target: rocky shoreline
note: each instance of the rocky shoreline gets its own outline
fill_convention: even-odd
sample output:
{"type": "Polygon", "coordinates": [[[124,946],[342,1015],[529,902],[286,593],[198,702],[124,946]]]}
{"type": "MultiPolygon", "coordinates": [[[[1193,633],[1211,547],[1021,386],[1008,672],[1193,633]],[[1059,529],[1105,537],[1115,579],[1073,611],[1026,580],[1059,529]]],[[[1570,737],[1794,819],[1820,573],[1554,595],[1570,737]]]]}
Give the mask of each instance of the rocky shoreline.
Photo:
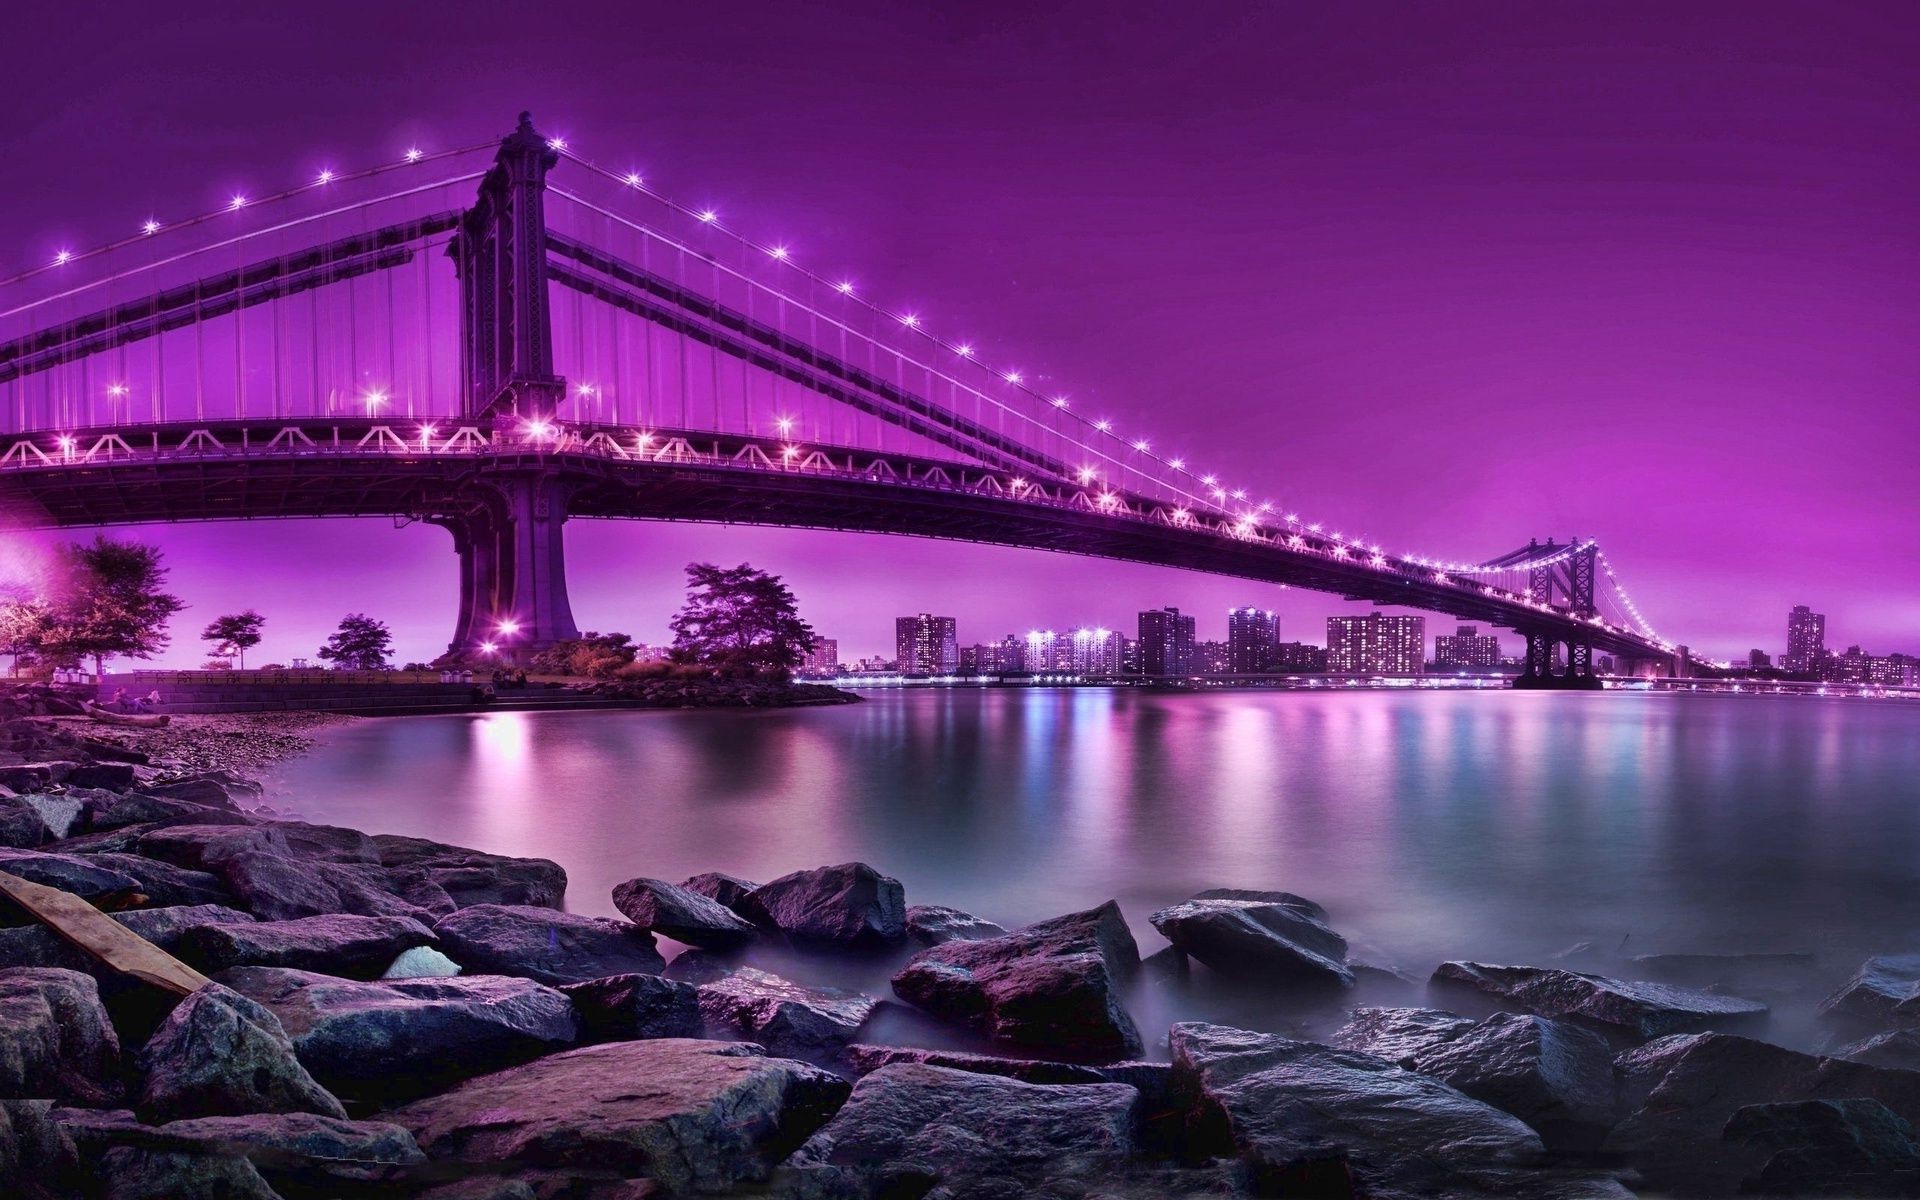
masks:
{"type": "Polygon", "coordinates": [[[1330,914],[1309,899],[1278,891],[1206,890],[1150,914],[1171,947],[1145,958],[1114,901],[1011,930],[955,908],[910,903],[901,882],[862,862],[803,869],[763,882],[711,872],[678,882],[638,875],[613,889],[620,920],[566,913],[567,873],[554,862],[275,818],[238,762],[268,762],[319,727],[220,722],[205,729],[105,731],[38,714],[17,695],[0,695],[0,870],[80,896],[213,981],[181,1001],[109,970],[19,911],[0,911],[0,1195],[31,1197],[417,1197],[438,1200],[602,1200],[746,1194],[809,1200],[910,1197],[1537,1197],[1548,1200],[1656,1195],[1920,1195],[1920,955],[1875,958],[1822,1006],[1841,1046],[1825,1057],[1762,1042],[1771,994],[1804,983],[1802,956],[1653,956],[1607,974],[1567,966],[1446,962],[1422,983],[1356,960],[1330,914]],[[1337,1011],[1337,1027],[1315,1039],[1192,1020],[1146,1029],[1133,1016],[1144,982],[1234,992],[1287,1028],[1299,1013],[1337,1011]],[[1445,1008],[1361,1002],[1377,984],[1445,1008]],[[887,976],[882,995],[824,981],[887,976]],[[219,759],[221,749],[252,737],[258,759],[219,759]]]}

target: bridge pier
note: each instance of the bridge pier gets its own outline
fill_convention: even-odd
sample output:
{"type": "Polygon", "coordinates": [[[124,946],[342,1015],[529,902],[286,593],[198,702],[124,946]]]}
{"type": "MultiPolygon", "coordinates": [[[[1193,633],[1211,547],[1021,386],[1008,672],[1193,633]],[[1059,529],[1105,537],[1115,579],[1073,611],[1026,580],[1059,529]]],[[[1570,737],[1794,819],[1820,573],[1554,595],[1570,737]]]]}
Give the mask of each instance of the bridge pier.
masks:
{"type": "Polygon", "coordinates": [[[1603,685],[1593,671],[1592,647],[1589,643],[1568,641],[1550,633],[1534,630],[1521,630],[1526,642],[1523,671],[1514,679],[1513,688],[1523,690],[1599,690],[1603,685]],[[1563,643],[1568,651],[1565,672],[1554,671],[1555,648],[1563,643]]]}
{"type": "Polygon", "coordinates": [[[449,654],[471,659],[488,657],[487,644],[501,661],[523,662],[533,653],[562,639],[578,637],[566,586],[563,533],[570,487],[538,471],[489,477],[474,486],[460,509],[431,518],[452,532],[461,572],[459,610],[449,654]]]}

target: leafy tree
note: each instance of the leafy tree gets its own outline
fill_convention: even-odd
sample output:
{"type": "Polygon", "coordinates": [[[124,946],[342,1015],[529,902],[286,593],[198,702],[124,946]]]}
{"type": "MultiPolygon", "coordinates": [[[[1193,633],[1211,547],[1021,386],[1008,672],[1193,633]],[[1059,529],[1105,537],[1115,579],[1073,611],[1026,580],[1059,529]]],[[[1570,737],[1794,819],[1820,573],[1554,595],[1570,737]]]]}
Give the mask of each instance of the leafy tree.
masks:
{"type": "Polygon", "coordinates": [[[629,634],[588,632],[577,638],[562,639],[532,656],[529,665],[535,672],[610,680],[624,667],[634,662],[638,652],[629,634]]]}
{"type": "Polygon", "coordinates": [[[74,664],[91,657],[98,675],[106,658],[117,655],[147,659],[168,646],[167,620],[186,607],[180,599],[162,589],[168,572],[156,547],[97,536],[93,542],[72,544],[63,549],[63,582],[42,642],[43,653],[58,665],[74,664]]]}
{"type": "Polygon", "coordinates": [[[362,614],[347,614],[341,621],[337,630],[317,652],[321,659],[333,662],[338,669],[361,670],[379,670],[387,667],[392,648],[391,633],[385,624],[362,614]]]}
{"type": "Polygon", "coordinates": [[[725,675],[764,676],[785,681],[815,643],[814,630],[798,616],[796,599],[780,578],[744,564],[729,569],[702,562],[687,565],[688,595],[686,603],[672,620],[675,656],[683,661],[701,663],[725,675]]]}
{"type": "Polygon", "coordinates": [[[202,640],[216,644],[214,654],[219,657],[236,659],[240,667],[244,670],[244,652],[261,642],[264,617],[256,611],[250,609],[237,614],[223,615],[207,625],[201,635],[202,640]]]}
{"type": "Polygon", "coordinates": [[[52,622],[51,606],[42,601],[26,598],[12,598],[0,603],[0,652],[13,656],[13,673],[17,675],[24,662],[31,662],[42,648],[46,634],[52,622]]]}

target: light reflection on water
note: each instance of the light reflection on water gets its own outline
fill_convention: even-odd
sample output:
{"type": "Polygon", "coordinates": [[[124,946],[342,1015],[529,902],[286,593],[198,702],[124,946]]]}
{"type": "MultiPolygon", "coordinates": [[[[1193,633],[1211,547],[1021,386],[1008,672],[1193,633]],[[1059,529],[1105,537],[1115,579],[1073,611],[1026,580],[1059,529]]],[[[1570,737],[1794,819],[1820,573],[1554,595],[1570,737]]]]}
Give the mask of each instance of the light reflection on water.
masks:
{"type": "Polygon", "coordinates": [[[760,880],[800,867],[862,858],[905,881],[910,902],[951,903],[1010,925],[1119,898],[1147,951],[1162,944],[1145,920],[1149,911],[1211,885],[1286,889],[1320,900],[1350,939],[1422,975],[1443,957],[1536,960],[1578,940],[1641,952],[1816,951],[1840,970],[1866,953],[1920,946],[1920,705],[1744,696],[1402,692],[1154,694],[1134,691],[930,689],[880,692],[859,706],[781,711],[540,713],[374,720],[341,729],[323,749],[284,768],[279,796],[309,819],[552,858],[568,868],[574,910],[611,915],[611,886],[637,874],[675,879],[716,868],[760,880]]]}

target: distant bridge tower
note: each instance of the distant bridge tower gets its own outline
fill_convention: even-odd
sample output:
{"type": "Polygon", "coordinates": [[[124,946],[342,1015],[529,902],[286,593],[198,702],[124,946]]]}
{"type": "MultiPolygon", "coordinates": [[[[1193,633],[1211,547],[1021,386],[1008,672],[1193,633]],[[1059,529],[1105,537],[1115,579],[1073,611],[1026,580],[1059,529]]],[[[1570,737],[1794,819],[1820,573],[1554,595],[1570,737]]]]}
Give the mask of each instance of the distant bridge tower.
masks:
{"type": "MultiPolygon", "coordinates": [[[[1595,586],[1598,552],[1596,542],[1557,543],[1549,538],[1544,544],[1536,540],[1485,565],[1527,570],[1529,602],[1582,620],[1596,616],[1595,586]]],[[[1534,628],[1521,623],[1515,627],[1526,641],[1523,669],[1513,686],[1525,689],[1598,689],[1601,685],[1593,669],[1593,646],[1591,638],[1567,635],[1544,625],[1534,628]],[[1564,649],[1564,670],[1557,670],[1558,651],[1564,649]]]]}
{"type": "Polygon", "coordinates": [[[449,249],[461,283],[463,408],[467,415],[509,440],[524,440],[530,452],[479,468],[456,504],[429,519],[451,530],[461,562],[460,611],[450,652],[472,654],[491,642],[503,657],[520,658],[559,639],[578,636],[566,588],[562,528],[571,496],[568,486],[540,461],[546,432],[566,395],[566,381],[554,372],[548,285],[544,181],[560,158],[523,111],[516,131],[505,137],[449,249]]]}

